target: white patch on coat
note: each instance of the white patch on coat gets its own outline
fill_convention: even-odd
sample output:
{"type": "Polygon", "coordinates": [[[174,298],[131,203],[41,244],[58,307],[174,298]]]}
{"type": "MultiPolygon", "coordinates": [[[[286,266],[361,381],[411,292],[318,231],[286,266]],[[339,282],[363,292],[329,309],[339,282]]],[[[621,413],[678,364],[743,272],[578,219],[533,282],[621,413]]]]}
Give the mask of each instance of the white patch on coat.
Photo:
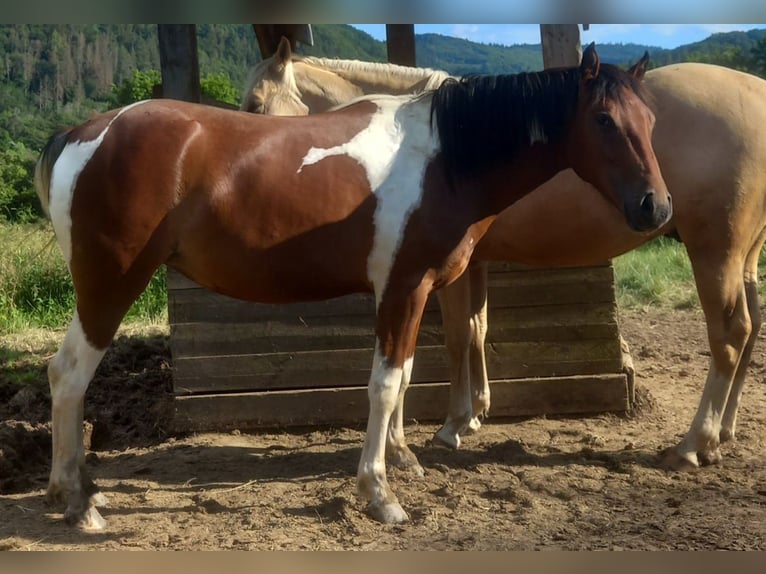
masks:
{"type": "Polygon", "coordinates": [[[426,166],[438,149],[438,138],[430,129],[430,98],[421,98],[414,100],[409,96],[374,96],[366,99],[375,103],[379,109],[372,115],[369,125],[346,143],[330,148],[311,148],[304,157],[298,173],[305,167],[332,156],[345,155],[354,159],[364,168],[371,190],[376,195],[377,205],[373,220],[374,229],[373,246],[368,258],[367,268],[368,278],[373,284],[378,305],[385,290],[392,265],[401,242],[409,216],[419,206],[422,196],[422,184],[426,166]]]}
{"type": "Polygon", "coordinates": [[[116,119],[130,109],[148,100],[144,100],[126,106],[115,115],[96,139],[85,142],[80,141],[68,143],[56,160],[52,170],[49,190],[49,209],[51,221],[59,244],[67,266],[71,264],[71,228],[72,224],[71,211],[74,190],[79,175],[98,149],[109,129],[116,119]]]}

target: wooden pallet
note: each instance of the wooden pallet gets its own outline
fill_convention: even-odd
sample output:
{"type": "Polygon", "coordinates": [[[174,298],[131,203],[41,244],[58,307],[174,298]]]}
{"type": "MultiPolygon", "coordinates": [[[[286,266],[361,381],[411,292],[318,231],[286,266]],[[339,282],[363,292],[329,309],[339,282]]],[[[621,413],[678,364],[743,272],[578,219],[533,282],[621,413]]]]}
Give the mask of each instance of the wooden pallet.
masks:
{"type": "MultiPolygon", "coordinates": [[[[370,295],[353,295],[321,302],[286,305],[251,304],[208,292],[177,273],[168,272],[168,288],[176,413],[174,427],[178,430],[238,429],[311,424],[354,424],[365,420],[367,413],[366,385],[372,360],[374,301],[370,295]]],[[[491,381],[493,416],[502,416],[623,411],[630,407],[632,389],[624,370],[616,318],[612,265],[574,269],[538,270],[507,264],[492,264],[489,279],[489,330],[487,340],[488,373],[491,381]]],[[[423,421],[444,419],[448,398],[448,371],[438,304],[432,296],[423,319],[405,411],[406,417],[423,421]]]]}

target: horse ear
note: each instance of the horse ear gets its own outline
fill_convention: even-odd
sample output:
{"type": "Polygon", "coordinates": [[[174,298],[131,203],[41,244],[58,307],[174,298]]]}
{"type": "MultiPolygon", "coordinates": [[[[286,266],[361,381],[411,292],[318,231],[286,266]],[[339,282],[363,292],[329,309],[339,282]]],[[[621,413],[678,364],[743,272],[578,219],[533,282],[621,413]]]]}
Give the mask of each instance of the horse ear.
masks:
{"type": "Polygon", "coordinates": [[[284,36],[282,36],[274,56],[274,60],[273,65],[281,69],[292,59],[292,51],[289,39],[284,36]]]}
{"type": "Polygon", "coordinates": [[[590,80],[595,78],[598,76],[600,69],[600,60],[595,48],[595,43],[591,42],[587,47],[583,53],[582,59],[580,67],[581,75],[584,80],[590,80]]]}
{"type": "Polygon", "coordinates": [[[637,79],[641,80],[643,78],[648,66],[649,60],[649,54],[646,50],[641,59],[635,64],[629,68],[628,72],[637,79]]]}

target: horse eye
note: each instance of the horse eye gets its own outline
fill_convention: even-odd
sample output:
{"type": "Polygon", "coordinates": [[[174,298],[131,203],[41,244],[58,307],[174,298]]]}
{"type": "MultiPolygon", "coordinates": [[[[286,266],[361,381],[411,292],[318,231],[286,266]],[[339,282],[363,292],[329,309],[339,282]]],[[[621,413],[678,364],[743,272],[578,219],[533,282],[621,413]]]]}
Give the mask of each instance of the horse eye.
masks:
{"type": "Polygon", "coordinates": [[[596,114],[595,118],[596,122],[600,127],[607,128],[611,129],[617,127],[612,117],[608,113],[604,112],[599,112],[601,113],[596,114]]]}

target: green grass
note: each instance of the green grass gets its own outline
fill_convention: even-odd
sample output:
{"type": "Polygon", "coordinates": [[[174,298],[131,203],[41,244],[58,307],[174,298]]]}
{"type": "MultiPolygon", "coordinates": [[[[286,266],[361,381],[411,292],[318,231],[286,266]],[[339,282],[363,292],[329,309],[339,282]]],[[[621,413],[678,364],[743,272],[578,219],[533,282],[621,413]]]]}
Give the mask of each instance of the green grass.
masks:
{"type": "Polygon", "coordinates": [[[613,260],[615,279],[615,286],[618,304],[622,308],[639,308],[649,306],[683,309],[693,308],[699,304],[690,262],[682,244],[671,239],[661,237],[644,245],[613,260]]]}
{"type": "MultiPolygon", "coordinates": [[[[665,237],[660,237],[644,245],[613,260],[616,293],[618,304],[621,308],[641,308],[649,306],[664,308],[686,309],[699,307],[699,301],[690,262],[685,249],[681,243],[665,237]]],[[[766,285],[759,273],[759,296],[766,297],[766,285]]],[[[762,251],[759,260],[759,270],[766,270],[766,251],[762,251]]]]}
{"type": "MultiPolygon", "coordinates": [[[[13,224],[0,223],[0,335],[32,328],[63,328],[70,322],[75,303],[74,292],[72,282],[49,223],[13,224]]],[[[167,320],[167,298],[165,286],[165,272],[163,268],[155,275],[147,289],[131,308],[124,322],[159,323],[167,320]]]]}

